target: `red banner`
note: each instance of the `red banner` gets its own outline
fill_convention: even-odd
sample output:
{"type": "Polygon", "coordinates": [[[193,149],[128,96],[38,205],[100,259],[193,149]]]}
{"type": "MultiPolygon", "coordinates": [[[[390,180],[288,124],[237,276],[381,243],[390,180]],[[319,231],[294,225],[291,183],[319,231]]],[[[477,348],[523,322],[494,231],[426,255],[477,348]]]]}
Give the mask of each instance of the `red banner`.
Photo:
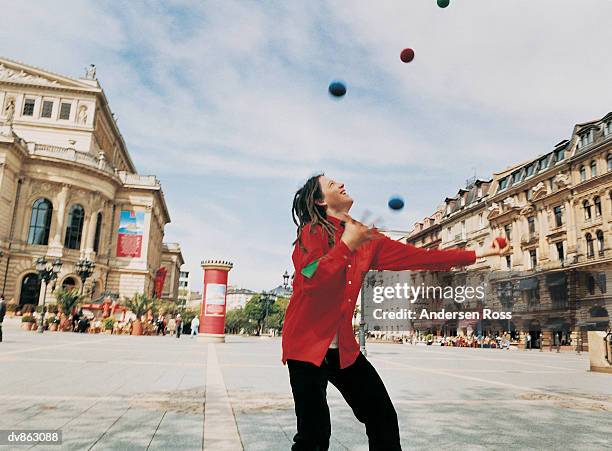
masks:
{"type": "Polygon", "coordinates": [[[160,267],[157,271],[155,276],[154,283],[154,297],[158,298],[158,299],[162,297],[163,288],[165,281],[167,273],[167,269],[164,267],[160,267]]]}

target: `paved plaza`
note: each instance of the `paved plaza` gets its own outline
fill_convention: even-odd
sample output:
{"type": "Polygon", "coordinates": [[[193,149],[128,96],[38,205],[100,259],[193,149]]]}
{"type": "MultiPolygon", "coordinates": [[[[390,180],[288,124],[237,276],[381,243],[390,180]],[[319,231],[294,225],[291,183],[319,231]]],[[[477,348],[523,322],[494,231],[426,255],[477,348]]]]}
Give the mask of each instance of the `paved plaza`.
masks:
{"type": "MultiPolygon", "coordinates": [[[[229,337],[226,344],[210,345],[189,337],[142,337],[24,332],[14,318],[5,320],[5,342],[0,345],[0,429],[62,429],[64,449],[204,449],[288,450],[296,427],[287,370],[280,362],[280,339],[229,337]]],[[[612,375],[587,372],[587,354],[432,347],[368,343],[368,357],[384,379],[398,412],[404,449],[429,449],[436,447],[455,449],[612,449],[612,375]]],[[[330,385],[328,397],[332,416],[332,450],[367,450],[367,441],[363,426],[357,422],[336,389],[330,385]]],[[[35,449],[59,449],[39,446],[35,449]]]]}

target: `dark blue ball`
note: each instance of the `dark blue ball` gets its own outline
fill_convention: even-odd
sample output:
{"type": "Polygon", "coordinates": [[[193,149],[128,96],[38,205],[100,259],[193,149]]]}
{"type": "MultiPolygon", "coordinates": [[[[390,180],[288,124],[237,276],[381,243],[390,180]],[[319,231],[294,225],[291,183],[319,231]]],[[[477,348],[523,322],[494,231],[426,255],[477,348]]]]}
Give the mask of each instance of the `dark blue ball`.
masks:
{"type": "Polygon", "coordinates": [[[404,206],[404,201],[402,198],[393,196],[389,199],[388,204],[389,208],[393,210],[401,210],[404,206]]]}
{"type": "Polygon", "coordinates": [[[328,90],[331,95],[335,97],[341,97],[345,95],[346,93],[346,88],[345,84],[340,81],[333,81],[329,86],[328,90]]]}

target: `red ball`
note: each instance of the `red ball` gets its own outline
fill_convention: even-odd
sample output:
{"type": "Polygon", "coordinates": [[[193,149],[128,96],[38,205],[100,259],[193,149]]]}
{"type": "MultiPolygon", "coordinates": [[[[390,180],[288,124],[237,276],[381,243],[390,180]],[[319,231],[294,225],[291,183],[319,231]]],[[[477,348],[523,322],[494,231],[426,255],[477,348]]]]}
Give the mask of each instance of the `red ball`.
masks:
{"type": "Polygon", "coordinates": [[[506,247],[507,243],[506,239],[503,237],[498,237],[494,239],[498,244],[500,248],[500,249],[504,249],[506,247]]]}
{"type": "Polygon", "coordinates": [[[413,50],[409,48],[403,49],[400,55],[400,58],[402,62],[407,63],[411,62],[414,58],[415,54],[413,50]]]}

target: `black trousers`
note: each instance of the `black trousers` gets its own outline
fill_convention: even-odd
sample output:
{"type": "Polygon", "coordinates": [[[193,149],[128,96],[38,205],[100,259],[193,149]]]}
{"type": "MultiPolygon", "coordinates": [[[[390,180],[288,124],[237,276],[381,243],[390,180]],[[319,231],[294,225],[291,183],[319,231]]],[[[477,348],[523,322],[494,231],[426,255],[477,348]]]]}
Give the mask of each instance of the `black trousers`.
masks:
{"type": "Polygon", "coordinates": [[[0,341],[1,343],[3,338],[2,331],[2,324],[0,321],[0,341]]]}
{"type": "Polygon", "coordinates": [[[338,389],[353,411],[358,420],[365,424],[370,451],[393,451],[401,449],[397,415],[383,382],[370,362],[360,353],[355,362],[345,369],[339,369],[339,355],[337,349],[329,349],[320,368],[309,362],[287,360],[297,419],[297,433],[294,437],[293,451],[323,451],[328,449],[331,433],[330,415],[326,397],[328,380],[338,389]]]}

